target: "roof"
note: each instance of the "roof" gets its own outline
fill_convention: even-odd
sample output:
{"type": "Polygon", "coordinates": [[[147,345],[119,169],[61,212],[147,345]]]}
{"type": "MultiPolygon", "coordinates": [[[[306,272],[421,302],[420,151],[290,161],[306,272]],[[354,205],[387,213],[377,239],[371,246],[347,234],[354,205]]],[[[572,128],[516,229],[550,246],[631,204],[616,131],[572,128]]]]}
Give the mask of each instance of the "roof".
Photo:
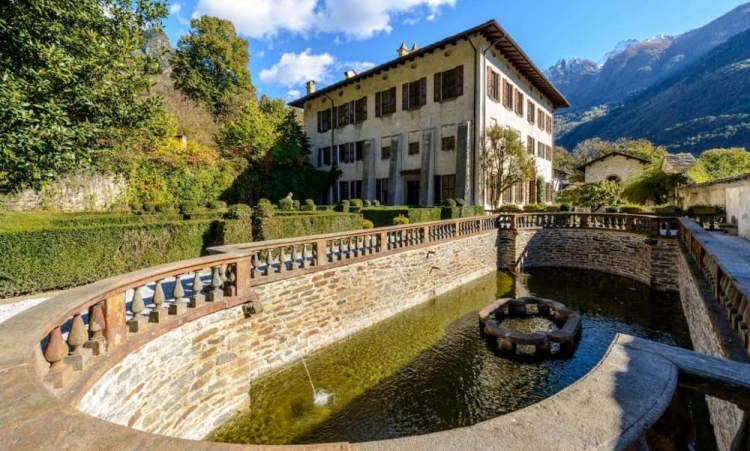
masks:
{"type": "Polygon", "coordinates": [[[697,162],[696,158],[692,154],[686,153],[682,153],[678,154],[669,154],[664,157],[661,168],[663,172],[670,174],[684,173],[694,166],[697,162]]]}
{"type": "Polygon", "coordinates": [[[612,151],[598,158],[591,160],[580,166],[577,169],[585,172],[585,168],[590,165],[597,162],[602,161],[612,156],[617,156],[617,155],[625,157],[627,159],[633,159],[639,161],[644,164],[649,163],[650,160],[639,157],[625,153],[617,151],[612,151]]]}
{"type": "Polygon", "coordinates": [[[750,179],[750,173],[747,173],[732,177],[723,179],[716,180],[711,182],[697,183],[687,185],[679,186],[678,189],[682,189],[704,187],[720,185],[725,184],[732,184],[745,181],[750,179]]]}
{"type": "Polygon", "coordinates": [[[305,103],[327,94],[369,78],[432,53],[443,49],[447,46],[476,35],[481,35],[512,63],[519,72],[531,82],[533,86],[552,102],[554,109],[570,107],[567,100],[544,75],[542,71],[535,65],[520,47],[499,24],[496,20],[491,20],[483,24],[464,31],[375,67],[359,74],[328,86],[289,103],[290,106],[303,108],[305,103]]]}

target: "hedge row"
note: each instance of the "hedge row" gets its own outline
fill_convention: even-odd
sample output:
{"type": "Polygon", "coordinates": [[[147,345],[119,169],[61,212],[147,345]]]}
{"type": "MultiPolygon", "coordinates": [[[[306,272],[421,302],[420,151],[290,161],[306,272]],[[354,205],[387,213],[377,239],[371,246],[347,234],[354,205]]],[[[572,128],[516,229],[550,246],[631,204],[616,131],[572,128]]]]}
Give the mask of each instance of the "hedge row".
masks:
{"type": "MultiPolygon", "coordinates": [[[[69,227],[54,227],[43,229],[0,231],[0,247],[3,257],[0,261],[0,298],[85,284],[108,277],[164,263],[197,257],[204,254],[209,246],[253,242],[253,224],[251,220],[192,220],[167,222],[156,224],[120,224],[73,228],[69,227]]],[[[269,239],[362,229],[362,219],[360,215],[342,214],[326,214],[311,216],[265,218],[261,220],[261,233],[269,239]]]]}
{"type": "Polygon", "coordinates": [[[398,207],[371,207],[362,209],[362,214],[365,219],[373,222],[375,227],[393,226],[393,218],[400,216],[407,217],[410,224],[425,222],[461,218],[484,215],[484,210],[482,206],[466,206],[462,207],[422,207],[418,208],[398,207]]]}

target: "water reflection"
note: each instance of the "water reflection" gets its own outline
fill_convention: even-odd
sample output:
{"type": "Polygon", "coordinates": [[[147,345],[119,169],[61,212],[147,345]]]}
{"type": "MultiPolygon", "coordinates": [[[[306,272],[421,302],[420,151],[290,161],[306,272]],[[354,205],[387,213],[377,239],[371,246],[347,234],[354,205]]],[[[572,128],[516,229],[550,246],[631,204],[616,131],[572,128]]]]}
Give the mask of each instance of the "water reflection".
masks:
{"type": "Polygon", "coordinates": [[[209,439],[239,443],[314,443],[336,441],[358,442],[421,434],[474,424],[521,408],[548,397],[581,377],[599,361],[617,331],[674,345],[689,346],[689,338],[678,300],[653,295],[647,286],[626,279],[587,271],[552,268],[530,270],[528,275],[517,279],[513,288],[510,276],[500,273],[484,278],[375,326],[308,358],[309,369],[316,386],[334,394],[333,401],[323,407],[313,406],[307,378],[301,365],[295,365],[253,384],[251,390],[252,408],[216,430],[209,439]],[[565,359],[500,359],[479,333],[477,311],[496,298],[529,295],[554,299],[581,313],[583,321],[582,337],[573,356],[565,359]]]}

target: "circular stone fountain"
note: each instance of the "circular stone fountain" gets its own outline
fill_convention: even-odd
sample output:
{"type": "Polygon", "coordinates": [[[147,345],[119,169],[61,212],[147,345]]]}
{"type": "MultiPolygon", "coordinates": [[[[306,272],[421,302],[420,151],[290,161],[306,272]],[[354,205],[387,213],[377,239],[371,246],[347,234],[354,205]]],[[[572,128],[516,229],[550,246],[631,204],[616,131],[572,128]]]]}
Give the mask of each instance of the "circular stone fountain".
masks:
{"type": "Polygon", "coordinates": [[[574,348],[576,339],[580,336],[581,324],[581,317],[579,313],[568,309],[562,303],[548,299],[533,297],[523,297],[519,298],[501,298],[488,305],[479,312],[479,319],[482,326],[482,333],[486,336],[494,337],[498,339],[501,350],[515,354],[518,345],[529,345],[534,346],[537,354],[547,355],[552,352],[551,343],[559,343],[559,352],[571,352],[574,348]],[[548,317],[558,325],[558,329],[553,331],[544,331],[540,330],[529,333],[513,332],[502,327],[502,322],[507,318],[513,316],[533,316],[548,317]]]}

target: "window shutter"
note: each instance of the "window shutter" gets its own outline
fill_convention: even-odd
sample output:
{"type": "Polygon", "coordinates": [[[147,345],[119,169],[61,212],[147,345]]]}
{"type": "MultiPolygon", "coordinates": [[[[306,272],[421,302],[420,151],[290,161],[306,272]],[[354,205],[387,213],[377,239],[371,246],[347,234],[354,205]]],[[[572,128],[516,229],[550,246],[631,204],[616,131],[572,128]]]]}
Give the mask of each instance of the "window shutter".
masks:
{"type": "Polygon", "coordinates": [[[362,114],[361,120],[366,120],[367,118],[367,98],[366,96],[361,99],[362,105],[361,112],[361,116],[362,114]]]}
{"type": "Polygon", "coordinates": [[[500,100],[501,79],[500,74],[495,74],[493,82],[496,98],[496,100],[500,100]]]}
{"type": "Polygon", "coordinates": [[[322,149],[320,148],[318,148],[318,162],[317,166],[320,167],[322,166],[322,149]]]}
{"type": "Polygon", "coordinates": [[[375,116],[380,118],[381,114],[381,92],[376,92],[375,97],[375,116]]]}
{"type": "Polygon", "coordinates": [[[322,112],[318,111],[320,112],[317,112],[317,130],[319,133],[323,131],[322,128],[322,112]]]}
{"type": "Polygon", "coordinates": [[[409,84],[405,82],[402,86],[402,110],[406,111],[407,110],[409,109],[409,84]]]}
{"type": "Polygon", "coordinates": [[[441,99],[441,86],[442,74],[439,72],[434,75],[434,101],[438,103],[441,99]]]}
{"type": "Polygon", "coordinates": [[[426,77],[424,77],[420,79],[420,94],[419,98],[420,106],[426,105],[427,101],[426,102],[427,94],[427,81],[426,77]]]}
{"type": "Polygon", "coordinates": [[[332,128],[334,128],[338,127],[338,107],[333,106],[331,110],[331,124],[332,128]]]}
{"type": "Polygon", "coordinates": [[[456,96],[461,96],[463,93],[463,65],[462,65],[455,68],[455,77],[456,83],[455,92],[456,96]]]}
{"type": "Polygon", "coordinates": [[[495,98],[495,95],[493,91],[493,85],[492,78],[493,80],[492,73],[493,73],[492,68],[488,66],[487,69],[487,76],[486,80],[487,92],[487,96],[493,99],[495,98]]]}
{"type": "Polygon", "coordinates": [[[390,101],[389,110],[391,113],[395,113],[396,111],[397,100],[396,99],[396,86],[393,86],[390,90],[390,101]]]}
{"type": "Polygon", "coordinates": [[[356,106],[355,101],[350,101],[349,104],[349,123],[353,123],[352,124],[356,122],[355,115],[356,106]]]}

